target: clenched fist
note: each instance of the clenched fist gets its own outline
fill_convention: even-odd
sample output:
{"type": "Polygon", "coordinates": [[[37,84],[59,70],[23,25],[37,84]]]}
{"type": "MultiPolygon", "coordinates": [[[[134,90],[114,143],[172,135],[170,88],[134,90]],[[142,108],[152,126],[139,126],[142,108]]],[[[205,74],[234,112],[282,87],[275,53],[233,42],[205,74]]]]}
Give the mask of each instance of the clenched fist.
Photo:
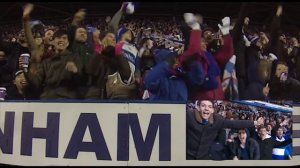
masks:
{"type": "Polygon", "coordinates": [[[73,62],[67,62],[66,67],[65,67],[67,71],[75,73],[78,73],[78,69],[75,63],[73,62]]]}

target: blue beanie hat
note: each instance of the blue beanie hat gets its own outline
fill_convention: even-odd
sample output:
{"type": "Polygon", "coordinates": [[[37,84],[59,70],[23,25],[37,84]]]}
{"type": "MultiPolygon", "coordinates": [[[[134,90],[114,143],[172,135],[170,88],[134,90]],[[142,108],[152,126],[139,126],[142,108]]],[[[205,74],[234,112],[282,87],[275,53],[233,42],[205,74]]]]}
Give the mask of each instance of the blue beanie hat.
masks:
{"type": "Polygon", "coordinates": [[[156,63],[162,62],[163,61],[170,57],[176,57],[178,55],[177,52],[172,51],[168,49],[158,49],[154,50],[154,55],[156,63]]]}
{"type": "Polygon", "coordinates": [[[96,27],[88,26],[87,28],[87,32],[92,32],[92,33],[97,31],[97,28],[96,27]]]}
{"type": "Polygon", "coordinates": [[[123,35],[124,34],[128,31],[130,30],[125,27],[122,27],[118,30],[117,35],[117,41],[120,41],[123,35]]]}

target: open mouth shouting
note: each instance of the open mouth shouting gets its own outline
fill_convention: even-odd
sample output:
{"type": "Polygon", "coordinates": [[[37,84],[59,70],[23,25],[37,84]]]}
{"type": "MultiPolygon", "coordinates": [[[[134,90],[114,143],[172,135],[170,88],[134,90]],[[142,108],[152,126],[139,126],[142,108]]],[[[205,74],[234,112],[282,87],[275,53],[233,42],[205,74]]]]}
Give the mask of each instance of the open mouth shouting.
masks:
{"type": "Polygon", "coordinates": [[[211,113],[212,112],[206,111],[202,111],[202,118],[204,119],[208,119],[210,117],[211,113]]]}

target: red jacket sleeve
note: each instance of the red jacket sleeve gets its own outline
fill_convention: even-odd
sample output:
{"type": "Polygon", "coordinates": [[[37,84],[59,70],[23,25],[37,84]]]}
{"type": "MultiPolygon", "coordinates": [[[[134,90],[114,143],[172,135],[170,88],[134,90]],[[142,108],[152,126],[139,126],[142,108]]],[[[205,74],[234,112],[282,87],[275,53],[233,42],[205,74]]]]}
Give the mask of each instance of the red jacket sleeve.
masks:
{"type": "Polygon", "coordinates": [[[200,58],[195,56],[195,54],[201,55],[203,59],[204,59],[206,63],[204,67],[204,69],[207,69],[208,60],[207,59],[205,56],[205,52],[201,49],[202,31],[200,30],[192,30],[191,32],[191,36],[190,36],[188,49],[181,55],[179,59],[180,65],[185,65],[188,61],[190,59],[193,57],[195,57],[194,59],[200,62],[204,60],[200,60],[200,58]]]}
{"type": "Polygon", "coordinates": [[[217,52],[214,56],[218,64],[222,71],[224,69],[227,62],[228,62],[232,55],[234,55],[233,41],[231,36],[229,35],[225,36],[224,37],[224,45],[219,52],[217,52]]]}
{"type": "Polygon", "coordinates": [[[190,39],[188,40],[190,40],[188,48],[180,57],[180,59],[179,59],[181,63],[183,63],[193,55],[193,54],[198,53],[203,53],[203,50],[201,48],[201,41],[202,39],[201,34],[201,30],[192,30],[191,33],[190,39]]]}

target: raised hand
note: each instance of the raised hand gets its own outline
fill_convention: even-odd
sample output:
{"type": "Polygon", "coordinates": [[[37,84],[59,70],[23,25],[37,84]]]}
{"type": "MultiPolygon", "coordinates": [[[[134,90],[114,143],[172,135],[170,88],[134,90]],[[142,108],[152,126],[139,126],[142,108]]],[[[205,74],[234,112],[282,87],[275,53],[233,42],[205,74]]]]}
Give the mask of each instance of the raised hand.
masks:
{"type": "Polygon", "coordinates": [[[229,34],[230,26],[230,18],[228,17],[224,17],[222,20],[222,25],[218,24],[218,26],[221,31],[223,35],[228,35],[229,34]]]}
{"type": "Polygon", "coordinates": [[[30,3],[29,3],[25,5],[23,9],[23,18],[28,18],[32,11],[33,11],[34,7],[34,5],[30,3]]]}
{"type": "Polygon", "coordinates": [[[282,5],[279,5],[277,8],[276,14],[277,16],[281,16],[282,14],[282,5]]]}
{"type": "Polygon", "coordinates": [[[254,120],[254,125],[257,126],[263,125],[264,123],[264,118],[263,117],[259,117],[255,122],[254,120]]]}
{"type": "Polygon", "coordinates": [[[289,119],[287,118],[281,123],[279,124],[282,126],[288,125],[289,121],[289,119]]]}
{"type": "Polygon", "coordinates": [[[81,21],[85,19],[86,11],[86,9],[82,9],[84,8],[80,9],[75,13],[74,18],[75,19],[77,20],[75,21],[81,21]]]}
{"type": "Polygon", "coordinates": [[[200,25],[197,21],[197,19],[193,13],[184,13],[184,19],[188,26],[192,28],[194,30],[198,30],[196,29],[200,30],[200,25]]]}
{"type": "Polygon", "coordinates": [[[245,17],[244,20],[244,25],[249,25],[250,20],[249,17],[245,17]]]}
{"type": "Polygon", "coordinates": [[[268,96],[270,89],[268,85],[268,82],[267,84],[263,89],[263,94],[266,96],[268,96]]]}
{"type": "Polygon", "coordinates": [[[128,14],[133,14],[135,9],[133,3],[131,2],[123,2],[121,8],[122,11],[127,13],[128,14]]]}

